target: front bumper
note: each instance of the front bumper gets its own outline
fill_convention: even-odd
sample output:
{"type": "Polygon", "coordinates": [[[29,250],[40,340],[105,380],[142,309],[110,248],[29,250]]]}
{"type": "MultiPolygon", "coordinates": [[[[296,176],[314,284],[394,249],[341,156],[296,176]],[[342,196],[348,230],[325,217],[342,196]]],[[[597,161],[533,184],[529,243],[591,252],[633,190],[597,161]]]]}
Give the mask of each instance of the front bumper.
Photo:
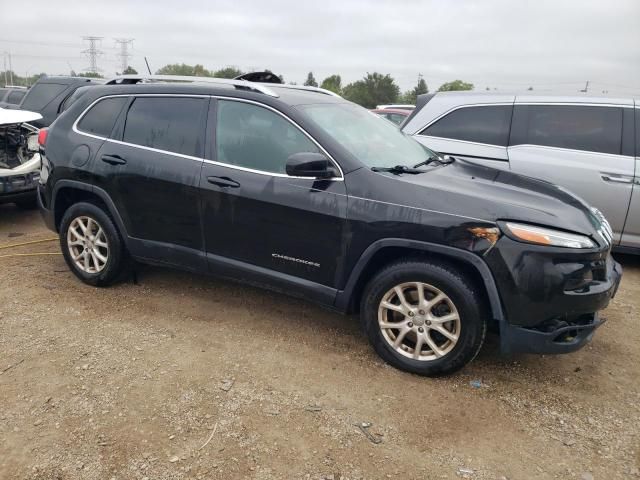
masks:
{"type": "Polygon", "coordinates": [[[39,178],[40,176],[39,171],[27,173],[0,177],[0,204],[31,200],[35,197],[39,178]]]}
{"type": "Polygon", "coordinates": [[[622,275],[622,268],[611,256],[607,248],[585,252],[568,249],[544,247],[529,245],[502,238],[498,249],[494,249],[487,260],[491,267],[501,296],[505,318],[500,324],[501,350],[507,353],[568,353],[578,350],[591,340],[596,329],[604,323],[598,312],[606,307],[617,291],[622,275]]]}

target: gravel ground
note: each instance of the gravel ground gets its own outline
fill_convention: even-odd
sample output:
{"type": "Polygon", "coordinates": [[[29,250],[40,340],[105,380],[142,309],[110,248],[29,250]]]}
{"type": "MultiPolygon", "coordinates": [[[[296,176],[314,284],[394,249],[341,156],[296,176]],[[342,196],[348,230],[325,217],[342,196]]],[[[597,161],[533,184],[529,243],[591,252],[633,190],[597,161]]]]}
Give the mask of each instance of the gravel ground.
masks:
{"type": "MultiPolygon", "coordinates": [[[[56,241],[0,251],[0,479],[247,479],[362,479],[366,478],[475,479],[640,479],[640,258],[619,257],[626,272],[618,296],[604,314],[609,319],[589,346],[572,355],[501,357],[496,338],[490,338],[477,359],[460,373],[443,379],[427,379],[397,371],[379,360],[359,330],[356,319],[337,315],[309,303],[245,286],[158,268],[142,268],[138,286],[128,282],[103,290],[83,285],[69,272],[60,255],[1,257],[8,254],[59,251],[56,241]]],[[[23,212],[4,205],[0,209],[0,245],[53,237],[35,212],[23,212]]]]}

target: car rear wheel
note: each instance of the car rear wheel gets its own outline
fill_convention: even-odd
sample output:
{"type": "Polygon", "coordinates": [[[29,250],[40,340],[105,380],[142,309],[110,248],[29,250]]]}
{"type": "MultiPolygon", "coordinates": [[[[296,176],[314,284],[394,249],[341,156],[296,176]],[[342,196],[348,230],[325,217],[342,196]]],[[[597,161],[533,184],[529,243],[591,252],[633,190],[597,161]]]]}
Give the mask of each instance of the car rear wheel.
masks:
{"type": "Polygon", "coordinates": [[[362,320],[369,339],[377,353],[386,361],[397,368],[422,375],[430,376],[450,373],[461,368],[473,359],[480,350],[486,331],[486,321],[481,297],[473,284],[452,267],[444,264],[418,261],[401,261],[385,268],[370,281],[364,292],[361,309],[362,320]]]}
{"type": "Polygon", "coordinates": [[[106,286],[116,281],[126,268],[126,257],[121,238],[111,218],[99,207],[90,203],[82,202],[73,205],[65,213],[62,220],[60,230],[60,242],[63,255],[71,271],[85,283],[95,286],[106,286]]]}

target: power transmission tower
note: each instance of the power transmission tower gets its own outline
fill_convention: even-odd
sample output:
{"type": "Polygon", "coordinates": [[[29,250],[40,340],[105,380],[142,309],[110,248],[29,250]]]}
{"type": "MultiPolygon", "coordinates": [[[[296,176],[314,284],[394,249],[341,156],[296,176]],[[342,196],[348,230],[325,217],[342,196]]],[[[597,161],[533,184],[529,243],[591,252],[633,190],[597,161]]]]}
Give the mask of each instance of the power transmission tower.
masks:
{"type": "Polygon", "coordinates": [[[100,45],[103,37],[89,36],[84,36],[83,39],[84,41],[88,42],[88,48],[82,51],[82,53],[86,54],[89,59],[89,67],[85,69],[87,71],[91,73],[98,74],[100,70],[97,65],[97,57],[104,54],[104,52],[98,49],[100,45]]]}
{"type": "Polygon", "coordinates": [[[128,52],[129,47],[132,46],[133,38],[114,38],[114,40],[119,47],[119,52],[117,55],[120,60],[121,73],[123,73],[127,70],[128,66],[128,61],[131,56],[128,52]]]}

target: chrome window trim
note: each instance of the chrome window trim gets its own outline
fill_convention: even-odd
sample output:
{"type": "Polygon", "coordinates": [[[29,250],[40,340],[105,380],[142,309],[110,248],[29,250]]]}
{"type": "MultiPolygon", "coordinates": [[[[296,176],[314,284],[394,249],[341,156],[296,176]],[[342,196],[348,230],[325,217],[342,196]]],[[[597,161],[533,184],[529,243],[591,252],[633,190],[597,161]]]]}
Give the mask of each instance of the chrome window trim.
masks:
{"type": "MultiPolygon", "coordinates": [[[[416,136],[422,138],[437,140],[443,140],[451,142],[458,142],[473,145],[487,147],[498,148],[506,150],[508,146],[497,145],[493,144],[488,144],[479,142],[475,142],[450,138],[443,137],[439,137],[428,135],[417,134],[413,136],[416,136]]],[[[453,156],[457,155],[464,156],[463,154],[452,154],[453,156]]]]}
{"type": "Polygon", "coordinates": [[[619,108],[634,108],[633,105],[624,104],[604,103],[580,102],[549,102],[521,101],[515,101],[514,106],[522,105],[543,106],[575,106],[596,107],[619,108]]]}
{"type": "Polygon", "coordinates": [[[520,144],[516,145],[511,145],[506,148],[511,149],[515,149],[523,147],[532,147],[551,150],[560,150],[575,153],[602,156],[610,156],[619,158],[630,159],[634,160],[634,156],[611,153],[593,151],[591,150],[583,150],[560,147],[532,144],[520,144]]]}
{"type": "Polygon", "coordinates": [[[344,173],[337,161],[304,129],[294,121],[278,110],[265,104],[256,101],[235,97],[208,95],[186,94],[139,94],[130,93],[126,94],[114,94],[98,98],[85,108],[72,125],[72,130],[77,134],[108,142],[142,149],[158,153],[170,155],[192,160],[258,174],[276,177],[303,179],[317,181],[319,178],[309,177],[302,177],[253,169],[234,165],[207,159],[203,157],[196,157],[179,153],[116,140],[82,131],[78,127],[79,123],[93,106],[105,99],[117,97],[175,97],[198,98],[206,99],[211,98],[226,100],[237,101],[254,104],[260,107],[266,108],[278,114],[292,124],[306,136],[329,158],[340,173],[340,177],[333,177],[320,180],[329,181],[344,181],[344,173]]]}
{"type": "MultiPolygon", "coordinates": [[[[497,102],[495,103],[478,103],[462,105],[459,105],[444,112],[421,128],[415,136],[428,137],[447,140],[464,142],[476,145],[492,146],[493,147],[506,148],[507,146],[477,142],[456,139],[448,137],[436,137],[432,135],[425,135],[421,133],[444,117],[455,111],[466,108],[470,108],[492,106],[514,106],[514,102],[497,102]]],[[[509,132],[510,134],[511,124],[509,124],[509,132]]]]}

